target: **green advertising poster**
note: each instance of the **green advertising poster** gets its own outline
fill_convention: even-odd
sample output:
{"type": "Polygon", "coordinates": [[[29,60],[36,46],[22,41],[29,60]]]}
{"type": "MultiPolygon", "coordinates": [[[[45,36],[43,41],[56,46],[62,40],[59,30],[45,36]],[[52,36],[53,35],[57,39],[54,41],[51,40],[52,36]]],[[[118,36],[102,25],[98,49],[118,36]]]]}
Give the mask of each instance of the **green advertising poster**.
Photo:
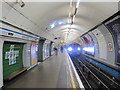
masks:
{"type": "Polygon", "coordinates": [[[13,73],[23,68],[23,54],[22,56],[23,52],[23,48],[24,44],[11,42],[5,42],[3,46],[3,77],[5,78],[12,74],[13,73]]]}

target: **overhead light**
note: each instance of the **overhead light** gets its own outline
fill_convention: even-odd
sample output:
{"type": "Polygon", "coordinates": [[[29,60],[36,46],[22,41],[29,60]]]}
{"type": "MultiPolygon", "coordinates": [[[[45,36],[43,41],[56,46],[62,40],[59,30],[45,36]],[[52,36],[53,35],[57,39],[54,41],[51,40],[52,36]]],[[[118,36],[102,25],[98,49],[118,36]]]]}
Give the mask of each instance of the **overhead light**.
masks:
{"type": "Polygon", "coordinates": [[[78,8],[81,0],[78,0],[76,6],[76,8],[78,8]]]}
{"type": "Polygon", "coordinates": [[[63,24],[63,22],[58,22],[59,25],[63,24]]]}
{"type": "Polygon", "coordinates": [[[70,24],[72,22],[72,18],[70,16],[68,19],[68,24],[70,24]]]}
{"type": "Polygon", "coordinates": [[[70,7],[74,6],[73,5],[72,2],[73,4],[73,0],[71,0],[70,3],[70,7]]]}
{"type": "Polygon", "coordinates": [[[52,22],[49,26],[50,29],[51,27],[51,29],[55,27],[60,25],[64,25],[68,23],[65,22],[60,20],[56,20],[52,22]]]}
{"type": "Polygon", "coordinates": [[[71,0],[70,3],[70,9],[68,19],[68,23],[72,25],[74,22],[75,16],[78,8],[81,0],[77,0],[76,6],[77,7],[73,6],[73,0],[71,0]]]}
{"type": "Polygon", "coordinates": [[[75,19],[75,14],[73,17],[73,23],[75,19]]]}
{"type": "Polygon", "coordinates": [[[58,21],[58,24],[61,25],[65,25],[67,23],[63,21],[58,21]]]}
{"type": "Polygon", "coordinates": [[[54,28],[55,26],[55,24],[50,25],[51,28],[54,28]]]}
{"type": "Polygon", "coordinates": [[[71,13],[69,11],[69,16],[67,17],[71,17],[71,13]]]}

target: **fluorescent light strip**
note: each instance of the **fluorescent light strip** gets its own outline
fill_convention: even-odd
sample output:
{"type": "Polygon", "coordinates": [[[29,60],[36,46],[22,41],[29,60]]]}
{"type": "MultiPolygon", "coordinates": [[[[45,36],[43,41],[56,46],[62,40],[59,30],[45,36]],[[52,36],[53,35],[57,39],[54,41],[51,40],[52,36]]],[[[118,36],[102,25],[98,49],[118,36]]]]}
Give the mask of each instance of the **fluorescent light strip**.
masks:
{"type": "Polygon", "coordinates": [[[70,7],[74,6],[72,5],[73,1],[74,0],[71,0],[70,3],[70,7]]]}
{"type": "Polygon", "coordinates": [[[76,6],[76,8],[78,8],[81,0],[78,0],[76,6]]]}
{"type": "MultiPolygon", "coordinates": [[[[69,12],[68,21],[68,23],[71,23],[71,9],[69,12]]],[[[72,8],[71,7],[73,6],[72,2],[73,4],[73,0],[70,0],[70,9],[72,8]]]]}
{"type": "Polygon", "coordinates": [[[73,17],[73,23],[75,19],[75,14],[73,17]]]}

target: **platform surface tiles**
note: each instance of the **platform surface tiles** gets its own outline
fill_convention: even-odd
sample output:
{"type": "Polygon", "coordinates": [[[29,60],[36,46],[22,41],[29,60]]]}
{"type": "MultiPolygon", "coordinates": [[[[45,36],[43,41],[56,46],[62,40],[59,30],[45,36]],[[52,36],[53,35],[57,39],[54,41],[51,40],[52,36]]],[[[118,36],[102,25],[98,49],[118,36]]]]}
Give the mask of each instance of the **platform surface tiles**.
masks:
{"type": "Polygon", "coordinates": [[[59,53],[58,55],[54,55],[47,59],[43,62],[37,65],[37,66],[30,70],[26,72],[12,80],[6,85],[5,86],[4,88],[79,88],[80,86],[74,72],[73,66],[72,66],[70,61],[69,58],[68,54],[64,52],[65,53],[59,53]]]}

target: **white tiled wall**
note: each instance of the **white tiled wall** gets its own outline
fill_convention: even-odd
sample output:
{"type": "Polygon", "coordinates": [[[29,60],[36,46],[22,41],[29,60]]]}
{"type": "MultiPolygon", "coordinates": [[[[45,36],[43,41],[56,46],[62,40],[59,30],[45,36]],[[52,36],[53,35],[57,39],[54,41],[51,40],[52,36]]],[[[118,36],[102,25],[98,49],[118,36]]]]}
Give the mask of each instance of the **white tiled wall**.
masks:
{"type": "Polygon", "coordinates": [[[94,30],[93,32],[96,37],[98,41],[99,49],[99,58],[104,59],[106,60],[107,58],[107,44],[103,35],[98,29],[94,30]],[[98,35],[97,36],[97,34],[98,34],[98,35]]]}

